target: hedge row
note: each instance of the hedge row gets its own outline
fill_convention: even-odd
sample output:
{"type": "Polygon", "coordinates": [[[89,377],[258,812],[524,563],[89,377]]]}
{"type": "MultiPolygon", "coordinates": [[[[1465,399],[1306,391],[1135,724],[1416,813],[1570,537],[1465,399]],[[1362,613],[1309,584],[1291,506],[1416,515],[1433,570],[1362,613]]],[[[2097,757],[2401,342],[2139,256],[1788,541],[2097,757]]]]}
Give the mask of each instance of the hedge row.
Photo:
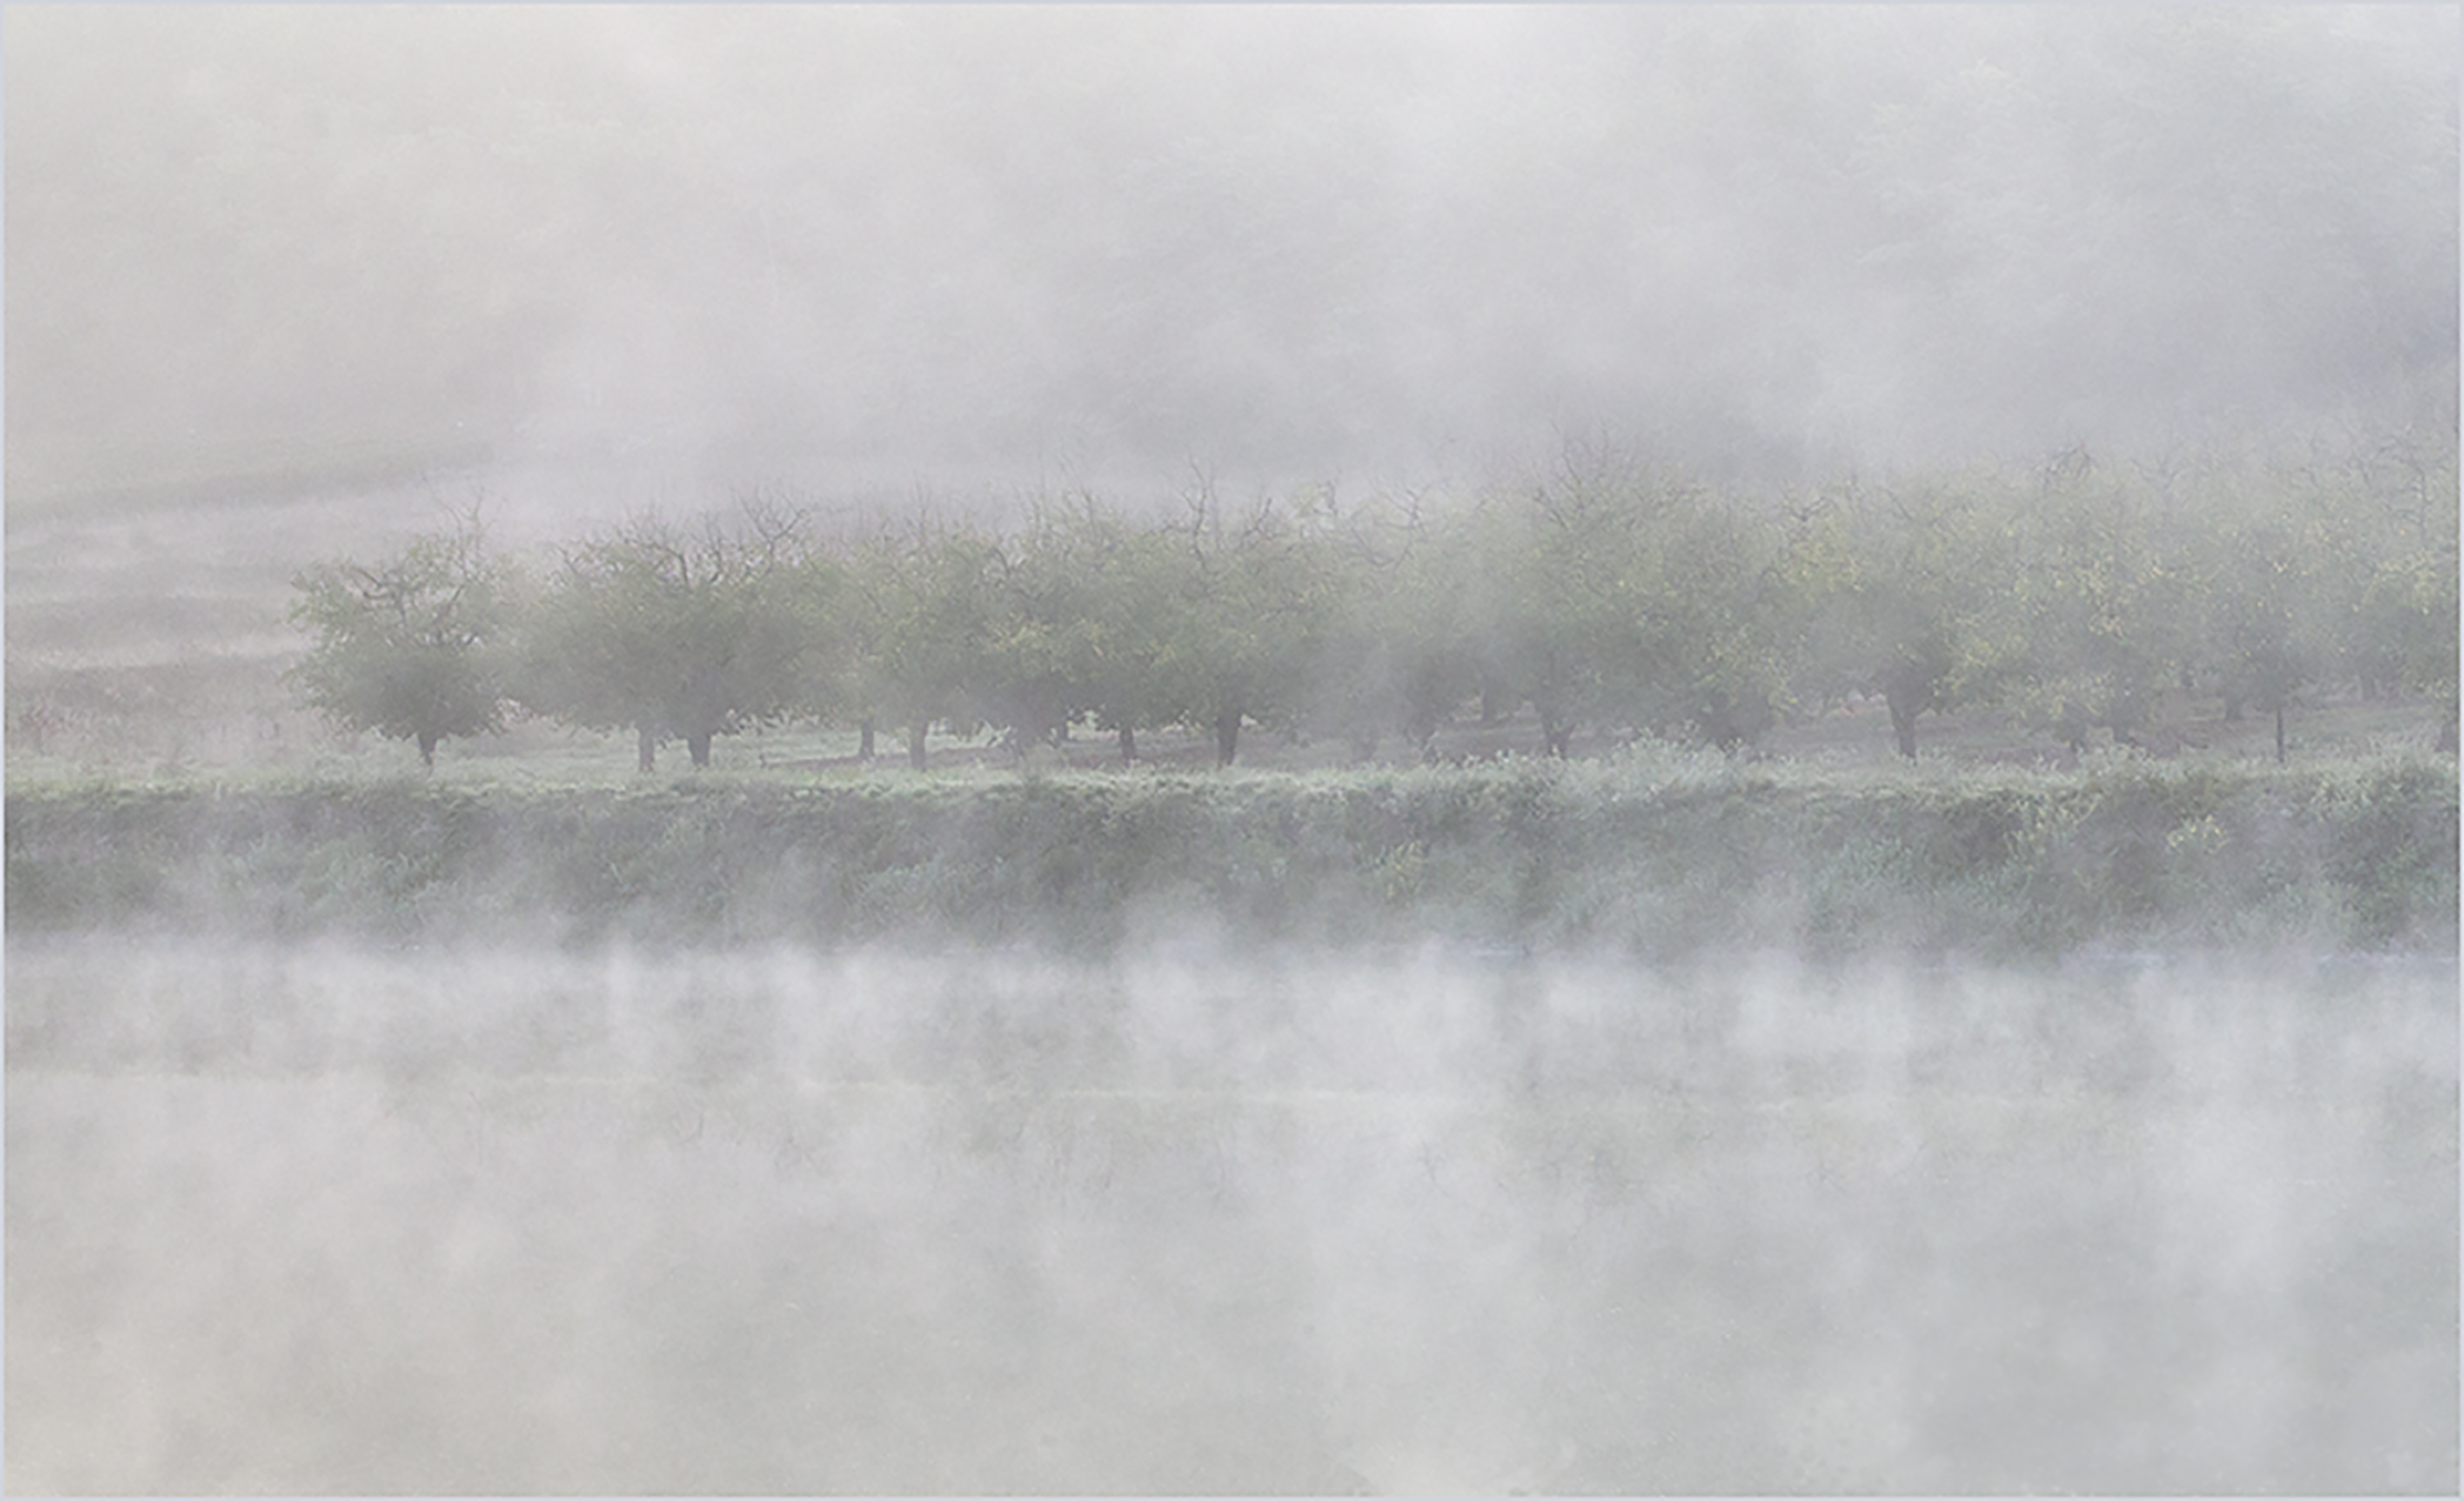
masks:
{"type": "Polygon", "coordinates": [[[420,783],[314,785],[276,790],[89,788],[12,792],[7,799],[7,921],[16,934],[156,928],[278,937],[342,934],[399,940],[1046,944],[1080,950],[1189,934],[1281,943],[1441,940],[1513,948],[1604,947],[1659,956],[1722,946],[2047,954],[2091,944],[2451,949],[2457,940],[2458,793],[2452,760],[2422,758],[2287,770],[2111,762],[2077,773],[1855,778],[1681,758],[1677,763],[1547,764],[1242,777],[1064,775],[969,783],[884,782],[812,785],[714,781],[624,790],[476,790],[420,783]]]}

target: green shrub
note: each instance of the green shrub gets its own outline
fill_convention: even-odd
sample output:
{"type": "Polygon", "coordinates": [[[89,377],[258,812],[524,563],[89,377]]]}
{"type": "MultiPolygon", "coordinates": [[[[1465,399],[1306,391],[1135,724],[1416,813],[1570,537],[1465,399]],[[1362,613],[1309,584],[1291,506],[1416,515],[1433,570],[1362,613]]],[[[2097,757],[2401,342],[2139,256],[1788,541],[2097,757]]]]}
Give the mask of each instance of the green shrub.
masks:
{"type": "Polygon", "coordinates": [[[796,785],[714,779],[654,788],[472,790],[426,782],[261,789],[98,787],[12,792],[7,801],[7,919],[22,932],[171,926],[259,932],[604,940],[1116,944],[1186,917],[1265,942],[1457,941],[1674,953],[1732,945],[2047,953],[2088,944],[2294,942],[2367,948],[2452,946],[2456,933],[2458,800],[2451,761],[2396,758],[2292,770],[2094,761],[2078,772],[1841,776],[1654,751],[1593,766],[1525,761],[1454,769],[1209,776],[1081,774],[796,785]]]}

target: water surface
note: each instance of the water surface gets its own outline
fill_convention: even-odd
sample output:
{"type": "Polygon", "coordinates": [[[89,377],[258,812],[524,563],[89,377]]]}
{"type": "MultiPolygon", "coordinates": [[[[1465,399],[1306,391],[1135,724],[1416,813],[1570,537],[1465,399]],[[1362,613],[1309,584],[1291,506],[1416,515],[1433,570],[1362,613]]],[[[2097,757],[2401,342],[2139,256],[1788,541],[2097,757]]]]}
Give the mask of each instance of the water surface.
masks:
{"type": "Polygon", "coordinates": [[[2451,1492],[2457,1484],[2456,970],[2447,962],[2122,957],[2032,971],[1735,959],[1679,971],[1463,953],[1146,954],[1102,964],[769,949],[713,954],[250,947],[89,939],[8,949],[7,1479],[11,1489],[239,1491],[2007,1491],[2451,1492]]]}

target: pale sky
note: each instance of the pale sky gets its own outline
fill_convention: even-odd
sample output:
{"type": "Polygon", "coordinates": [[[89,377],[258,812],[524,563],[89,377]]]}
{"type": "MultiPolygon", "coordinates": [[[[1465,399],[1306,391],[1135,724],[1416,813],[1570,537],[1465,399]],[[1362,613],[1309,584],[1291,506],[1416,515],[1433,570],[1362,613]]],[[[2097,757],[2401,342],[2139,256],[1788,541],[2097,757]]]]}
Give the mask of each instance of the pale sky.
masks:
{"type": "Polygon", "coordinates": [[[8,431],[27,462],[92,443],[475,437],[508,460],[622,460],[695,482],[757,476],[819,485],[900,476],[1144,483],[1198,468],[1270,482],[1469,475],[1571,429],[1615,431],[1703,466],[1791,477],[1857,463],[2031,458],[2083,442],[2109,452],[2324,421],[2453,420],[2457,334],[2456,10],[2317,8],[699,7],[17,7],[6,15],[8,431]]]}

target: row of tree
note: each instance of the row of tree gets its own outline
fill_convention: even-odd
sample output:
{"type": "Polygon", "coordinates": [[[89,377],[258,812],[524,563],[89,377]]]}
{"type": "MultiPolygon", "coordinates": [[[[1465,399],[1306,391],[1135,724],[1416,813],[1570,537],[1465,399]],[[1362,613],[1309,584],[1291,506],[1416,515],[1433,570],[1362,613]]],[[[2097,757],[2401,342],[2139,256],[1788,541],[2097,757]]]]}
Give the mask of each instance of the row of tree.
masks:
{"type": "Polygon", "coordinates": [[[528,567],[490,550],[474,519],[374,566],[333,563],[302,575],[294,617],[314,643],[294,676],[308,702],[347,724],[434,747],[525,713],[637,736],[643,770],[673,739],[706,767],[716,737],[799,718],[858,727],[868,757],[878,728],[901,732],[919,768],[930,733],[1001,730],[1021,749],[1092,725],[1134,760],[1138,733],[1177,725],[1210,734],[1226,764],[1249,726],[1347,739],[1364,757],[1389,735],[1426,751],[1438,729],[1473,712],[1488,723],[1530,709],[1546,752],[1563,756],[1579,728],[1629,730],[1745,746],[1786,715],[1880,696],[1909,757],[1923,714],[1990,703],[2078,747],[2098,727],[2130,740],[2169,691],[2221,695],[2227,717],[2272,714],[2282,757],[2285,713],[2318,690],[2428,693],[2452,749],[2457,700],[2457,475],[2452,435],[2429,445],[2388,440],[2322,460],[2105,467],[2075,451],[2030,474],[1941,474],[1785,495],[1715,489],[1608,448],[1571,447],[1549,475],[1447,508],[1388,497],[1346,510],[1323,492],[1230,507],[1200,492],[1161,514],[1138,515],[1086,497],[1037,506],[1015,529],[926,519],[827,531],[805,514],[756,501],[691,526],[641,516],[528,567]]]}

